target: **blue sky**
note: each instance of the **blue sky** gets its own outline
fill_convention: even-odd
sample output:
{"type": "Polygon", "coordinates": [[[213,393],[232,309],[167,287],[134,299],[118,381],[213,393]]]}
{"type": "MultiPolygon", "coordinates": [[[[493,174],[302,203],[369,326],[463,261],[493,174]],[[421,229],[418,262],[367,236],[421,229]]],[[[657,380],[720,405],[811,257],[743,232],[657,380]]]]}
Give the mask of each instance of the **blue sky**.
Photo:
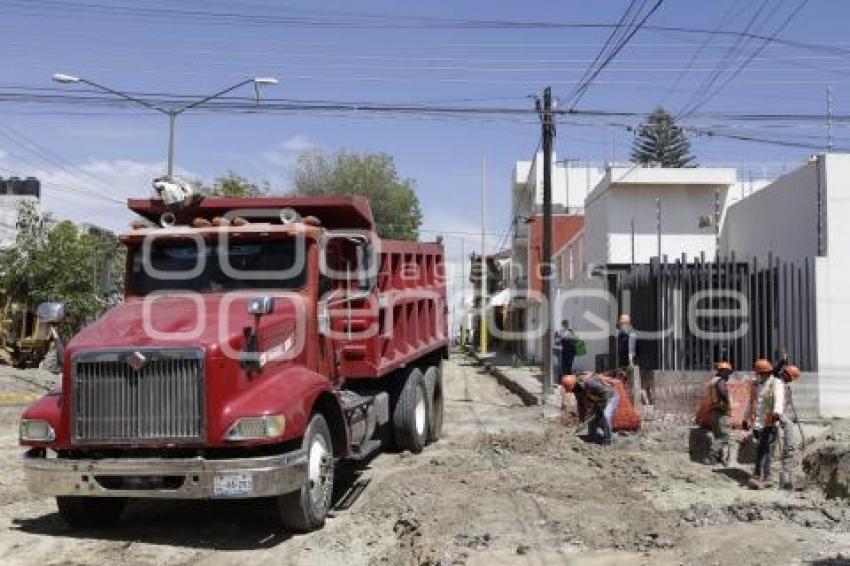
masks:
{"type": "MultiPolygon", "coordinates": [[[[0,0],[2,51],[0,58],[0,92],[59,87],[49,80],[52,72],[68,72],[128,91],[205,94],[250,76],[274,75],[282,82],[265,90],[267,97],[387,102],[426,102],[529,107],[528,95],[550,84],[559,95],[567,95],[610,31],[603,29],[358,29],[277,25],[281,18],[352,19],[351,13],[484,19],[616,23],[628,4],[627,0],[409,3],[392,2],[220,1],[0,0]],[[171,16],[161,10],[174,9],[236,14],[238,18],[171,16]],[[126,7],[151,9],[145,13],[122,11],[126,7]]],[[[415,179],[425,213],[425,228],[464,232],[478,230],[481,155],[490,160],[492,233],[501,233],[510,220],[509,182],[515,160],[529,158],[540,137],[534,118],[502,120],[459,120],[344,115],[236,114],[197,112],[179,118],[177,165],[189,174],[209,179],[230,169],[285,191],[296,153],[312,147],[385,152],[394,156],[401,175],[415,179]]],[[[163,167],[168,122],[161,115],[125,108],[95,110],[65,106],[1,102],[0,123],[7,135],[0,138],[0,175],[36,173],[63,186],[45,189],[45,203],[60,214],[119,228],[130,218],[114,200],[148,193],[148,179],[163,167]],[[107,197],[95,198],[72,192],[82,185],[107,197]],[[10,131],[36,143],[35,147],[8,137],[10,131]]],[[[718,65],[733,39],[717,36],[704,46],[687,74],[680,76],[706,35],[640,31],[585,95],[578,108],[646,113],[662,102],[675,112],[681,110],[699,83],[718,65]]],[[[849,55],[770,45],[701,112],[824,113],[826,85],[832,84],[835,113],[847,112],[849,55]]],[[[745,0],[694,1],[666,0],[649,21],[654,25],[740,30],[761,2],[745,0]]],[[[560,156],[601,161],[614,152],[617,160],[626,160],[632,134],[599,121],[560,124],[555,149],[560,156]]],[[[779,37],[850,49],[846,31],[850,2],[811,0],[779,37]]],[[[701,163],[769,163],[801,161],[812,150],[695,137],[694,150],[701,163]]],[[[784,123],[751,128],[746,124],[723,124],[724,130],[788,140],[816,141],[825,127],[784,123]]],[[[768,34],[799,4],[798,0],[769,0],[763,13],[776,12],[761,30],[768,34]]],[[[468,239],[467,250],[477,246],[475,236],[456,234],[448,240],[451,253],[457,253],[460,236],[468,239]]],[[[836,145],[850,146],[842,127],[835,127],[836,145]]],[[[712,127],[715,119],[694,117],[685,123],[712,127]]]]}

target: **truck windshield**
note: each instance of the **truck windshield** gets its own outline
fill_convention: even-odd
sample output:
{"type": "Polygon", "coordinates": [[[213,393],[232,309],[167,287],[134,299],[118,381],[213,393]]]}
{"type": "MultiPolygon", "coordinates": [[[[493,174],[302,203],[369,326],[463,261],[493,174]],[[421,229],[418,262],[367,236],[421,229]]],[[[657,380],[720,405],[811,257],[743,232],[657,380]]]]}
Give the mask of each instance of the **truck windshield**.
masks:
{"type": "Polygon", "coordinates": [[[306,272],[303,263],[305,254],[296,254],[296,242],[292,240],[271,240],[262,242],[247,242],[229,243],[224,258],[218,243],[210,243],[202,253],[195,243],[157,241],[151,244],[148,262],[143,258],[144,251],[141,245],[132,250],[129,287],[134,292],[142,294],[154,291],[180,290],[202,292],[214,292],[245,289],[279,289],[294,290],[304,287],[306,272]],[[294,265],[300,260],[302,265],[294,265]]]}

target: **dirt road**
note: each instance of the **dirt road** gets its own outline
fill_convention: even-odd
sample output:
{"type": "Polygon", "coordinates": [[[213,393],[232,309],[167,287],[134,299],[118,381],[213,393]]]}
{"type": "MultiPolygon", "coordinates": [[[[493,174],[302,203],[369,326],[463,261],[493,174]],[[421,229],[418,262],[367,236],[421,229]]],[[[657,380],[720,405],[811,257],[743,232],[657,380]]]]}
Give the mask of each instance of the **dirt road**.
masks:
{"type": "Polygon", "coordinates": [[[815,488],[791,492],[777,490],[753,492],[742,487],[744,470],[717,471],[688,461],[686,427],[651,427],[638,435],[619,439],[613,449],[584,444],[559,424],[543,419],[539,408],[527,407],[468,362],[458,358],[445,363],[446,407],[445,437],[419,455],[383,453],[365,467],[344,470],[344,489],[324,530],[294,538],[276,528],[269,505],[234,502],[164,502],[131,504],[118,527],[98,532],[72,532],[57,516],[53,500],[30,495],[23,488],[16,437],[17,408],[0,411],[0,562],[7,564],[78,564],[101,563],[149,564],[346,564],[615,564],[841,564],[839,556],[850,557],[850,513],[846,504],[827,499],[815,488]]]}

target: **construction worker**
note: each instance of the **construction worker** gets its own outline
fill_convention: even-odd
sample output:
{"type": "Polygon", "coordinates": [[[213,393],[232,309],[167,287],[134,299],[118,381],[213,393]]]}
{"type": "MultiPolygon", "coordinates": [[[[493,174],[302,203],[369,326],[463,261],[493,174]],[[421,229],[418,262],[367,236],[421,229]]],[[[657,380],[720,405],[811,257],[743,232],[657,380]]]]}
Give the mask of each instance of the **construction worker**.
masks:
{"type": "Polygon", "coordinates": [[[579,376],[571,375],[564,376],[563,384],[564,390],[575,395],[579,406],[586,404],[591,416],[588,425],[588,439],[592,442],[598,442],[604,445],[611,445],[613,438],[612,419],[620,400],[618,391],[605,379],[588,373],[579,376]],[[603,432],[601,438],[599,434],[600,425],[603,432]]]}
{"type": "Polygon", "coordinates": [[[631,324],[631,317],[627,314],[621,314],[618,319],[617,350],[617,367],[622,368],[628,368],[634,365],[636,353],[636,334],[631,324]]]}
{"type": "Polygon", "coordinates": [[[795,433],[796,409],[793,404],[793,399],[790,387],[791,383],[799,378],[801,374],[800,369],[796,366],[785,361],[774,367],[774,375],[784,383],[785,405],[779,420],[779,424],[782,428],[783,434],[783,450],[782,454],[783,458],[788,458],[796,451],[797,445],[797,441],[795,433]],[[789,409],[794,415],[794,420],[788,415],[789,409]]]}
{"type": "Polygon", "coordinates": [[[707,392],[710,403],[710,411],[712,434],[712,442],[705,463],[711,465],[718,463],[728,466],[729,462],[731,441],[729,431],[729,418],[731,414],[731,403],[728,386],[728,381],[734,370],[728,361],[717,362],[715,376],[708,382],[707,392]]]}
{"type": "Polygon", "coordinates": [[[772,374],[773,366],[767,359],[757,359],[753,367],[756,377],[752,384],[750,399],[745,415],[743,424],[744,428],[752,427],[754,438],[757,442],[756,460],[753,475],[751,479],[751,486],[757,489],[772,486],[771,469],[772,448],[777,436],[777,424],[782,417],[784,406],[784,398],[785,388],[781,380],[772,374]]]}

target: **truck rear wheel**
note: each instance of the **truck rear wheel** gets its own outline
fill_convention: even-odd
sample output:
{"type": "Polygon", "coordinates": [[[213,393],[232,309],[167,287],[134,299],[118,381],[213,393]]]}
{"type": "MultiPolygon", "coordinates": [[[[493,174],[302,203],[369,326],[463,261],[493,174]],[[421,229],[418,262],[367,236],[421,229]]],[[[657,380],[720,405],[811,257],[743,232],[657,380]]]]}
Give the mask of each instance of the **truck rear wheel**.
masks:
{"type": "Polygon", "coordinates": [[[323,527],[332,500],[334,481],[334,455],[332,437],[325,418],[320,414],[313,414],[304,436],[303,446],[307,453],[307,477],[303,486],[298,490],[278,497],[277,502],[281,521],[288,530],[299,532],[307,532],[323,527]]]}
{"type": "Polygon", "coordinates": [[[73,528],[101,528],[116,524],[120,518],[126,504],[126,498],[103,498],[72,496],[57,496],[56,500],[59,513],[65,522],[73,528]]]}
{"type": "Polygon", "coordinates": [[[442,431],[444,408],[444,403],[442,389],[442,374],[440,366],[431,366],[426,370],[425,377],[429,387],[429,418],[428,443],[435,442],[440,438],[442,431]]]}
{"type": "Polygon", "coordinates": [[[427,442],[429,430],[428,392],[422,372],[415,368],[410,371],[400,392],[393,411],[393,426],[395,443],[399,450],[408,450],[414,453],[420,453],[427,442]]]}

